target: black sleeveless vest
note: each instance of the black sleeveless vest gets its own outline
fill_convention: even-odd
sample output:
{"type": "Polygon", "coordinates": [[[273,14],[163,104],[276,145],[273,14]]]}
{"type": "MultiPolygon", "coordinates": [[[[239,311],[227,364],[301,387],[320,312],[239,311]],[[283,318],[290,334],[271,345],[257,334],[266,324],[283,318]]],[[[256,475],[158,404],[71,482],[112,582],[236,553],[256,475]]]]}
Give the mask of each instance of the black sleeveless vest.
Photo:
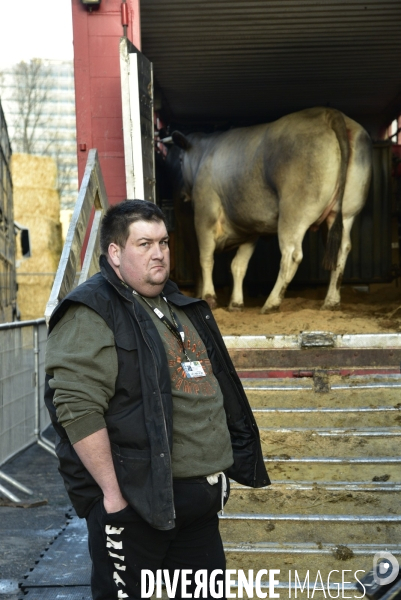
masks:
{"type": "MultiPolygon", "coordinates": [[[[171,461],[172,435],[172,406],[170,378],[165,351],[159,335],[146,311],[134,300],[131,289],[120,281],[104,257],[100,257],[102,272],[97,274],[68,294],[51,315],[50,332],[72,303],[81,303],[96,311],[105,321],[114,335],[118,360],[118,373],[114,395],[105,416],[117,478],[124,497],[135,510],[152,526],[159,529],[174,528],[174,508],[171,461]]],[[[168,281],[163,291],[169,300],[183,308],[194,324],[204,343],[224,396],[227,421],[232,440],[234,459],[229,475],[244,485],[259,487],[270,483],[264,465],[260,447],[258,430],[249,405],[210,310],[205,302],[183,296],[173,282],[168,281]]],[[[86,516],[95,502],[102,497],[102,491],[83,465],[70,442],[64,429],[57,421],[53,398],[54,392],[49,386],[46,376],[45,402],[57,434],[56,450],[60,463],[60,471],[70,498],[78,515],[82,517],[86,516]]]]}

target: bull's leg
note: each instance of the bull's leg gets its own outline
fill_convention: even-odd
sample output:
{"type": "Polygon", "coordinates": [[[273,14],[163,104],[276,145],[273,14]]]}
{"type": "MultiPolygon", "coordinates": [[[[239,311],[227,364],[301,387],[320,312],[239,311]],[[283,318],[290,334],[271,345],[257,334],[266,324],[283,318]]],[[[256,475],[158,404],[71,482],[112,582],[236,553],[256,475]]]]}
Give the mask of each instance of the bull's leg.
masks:
{"type": "Polygon", "coordinates": [[[343,219],[343,230],[342,239],[337,261],[337,266],[335,270],[331,271],[330,281],[326,297],[322,309],[327,309],[332,310],[339,307],[340,303],[340,289],[343,275],[347,258],[351,248],[351,241],[350,234],[354,218],[354,217],[343,219]]]}
{"type": "Polygon", "coordinates": [[[216,245],[213,234],[207,234],[204,231],[202,239],[198,234],[200,250],[200,262],[203,282],[202,299],[205,299],[209,305],[211,309],[215,309],[217,306],[217,300],[212,278],[212,274],[214,265],[214,253],[216,245]]]}
{"type": "Polygon", "coordinates": [[[255,249],[256,241],[241,244],[231,264],[231,269],[233,277],[233,290],[229,306],[229,311],[242,310],[243,306],[243,282],[250,259],[255,249]]]}
{"type": "Polygon", "coordinates": [[[278,310],[284,296],[286,290],[289,284],[292,280],[303,257],[302,248],[302,241],[309,224],[298,224],[297,227],[281,227],[279,222],[279,229],[278,233],[280,249],[282,255],[280,265],[280,269],[278,277],[274,287],[261,310],[262,314],[271,311],[278,310]]]}

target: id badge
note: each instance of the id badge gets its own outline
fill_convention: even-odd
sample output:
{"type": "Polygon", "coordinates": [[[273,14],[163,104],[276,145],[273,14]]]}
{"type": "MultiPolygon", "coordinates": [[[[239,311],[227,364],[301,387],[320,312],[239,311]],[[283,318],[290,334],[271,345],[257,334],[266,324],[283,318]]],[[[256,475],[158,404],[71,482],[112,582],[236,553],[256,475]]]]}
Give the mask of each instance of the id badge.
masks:
{"type": "Polygon", "coordinates": [[[181,365],[184,370],[185,373],[187,378],[191,378],[202,377],[206,376],[206,374],[200,362],[198,361],[193,361],[189,362],[182,362],[181,365]]]}

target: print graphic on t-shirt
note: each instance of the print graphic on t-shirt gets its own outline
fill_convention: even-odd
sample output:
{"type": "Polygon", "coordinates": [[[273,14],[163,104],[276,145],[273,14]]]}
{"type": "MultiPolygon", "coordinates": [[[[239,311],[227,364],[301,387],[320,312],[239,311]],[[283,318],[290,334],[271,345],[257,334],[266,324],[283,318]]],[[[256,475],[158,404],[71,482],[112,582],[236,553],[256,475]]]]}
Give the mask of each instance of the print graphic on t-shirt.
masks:
{"type": "Polygon", "coordinates": [[[188,379],[182,366],[180,364],[186,360],[183,354],[182,346],[174,336],[167,330],[163,333],[164,339],[168,347],[167,357],[169,366],[171,373],[171,381],[174,388],[188,394],[203,395],[207,396],[211,395],[215,395],[217,388],[217,382],[213,375],[210,361],[208,357],[206,349],[196,330],[185,325],[183,325],[185,336],[185,346],[188,356],[191,360],[200,362],[207,376],[192,379],[188,379]]]}

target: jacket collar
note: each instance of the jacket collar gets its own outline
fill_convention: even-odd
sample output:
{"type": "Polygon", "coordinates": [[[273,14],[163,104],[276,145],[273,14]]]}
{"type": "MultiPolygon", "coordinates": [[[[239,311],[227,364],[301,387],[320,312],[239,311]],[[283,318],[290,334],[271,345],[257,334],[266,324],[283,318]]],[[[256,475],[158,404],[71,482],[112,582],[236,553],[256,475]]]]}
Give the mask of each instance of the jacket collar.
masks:
{"type": "MultiPolygon", "coordinates": [[[[101,254],[99,262],[102,276],[114,287],[119,294],[131,302],[133,301],[133,289],[119,278],[114,270],[108,262],[105,256],[101,254]]],[[[183,306],[195,303],[200,301],[199,299],[187,297],[180,292],[178,286],[172,281],[168,279],[163,289],[163,293],[169,301],[179,306],[183,306]]]]}

